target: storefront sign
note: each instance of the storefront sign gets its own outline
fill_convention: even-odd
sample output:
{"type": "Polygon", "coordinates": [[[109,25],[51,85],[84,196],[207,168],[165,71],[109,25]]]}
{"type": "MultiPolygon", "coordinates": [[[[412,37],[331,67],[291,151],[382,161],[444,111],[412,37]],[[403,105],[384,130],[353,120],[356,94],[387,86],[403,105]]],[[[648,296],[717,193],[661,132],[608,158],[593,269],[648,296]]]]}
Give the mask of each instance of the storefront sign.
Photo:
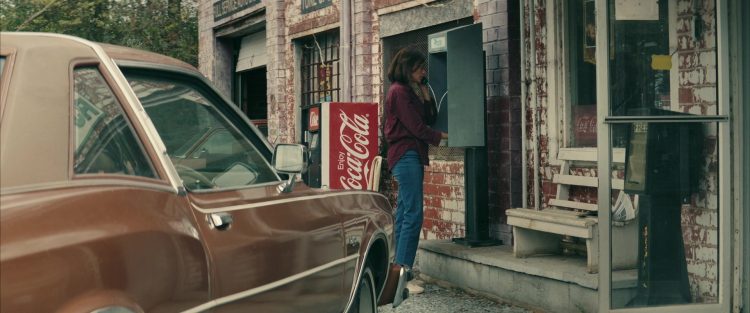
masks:
{"type": "Polygon", "coordinates": [[[597,120],[596,105],[579,105],[573,107],[574,123],[574,131],[575,147],[595,147],[597,144],[597,120]]]}
{"type": "Polygon", "coordinates": [[[307,13],[330,6],[332,2],[331,0],[302,0],[301,5],[301,10],[302,14],[307,13]]]}
{"type": "Polygon", "coordinates": [[[216,21],[231,15],[237,12],[250,7],[256,4],[260,3],[260,0],[219,0],[214,3],[213,8],[214,16],[214,20],[216,21]]]}
{"type": "Polygon", "coordinates": [[[318,107],[312,107],[314,108],[310,108],[308,118],[308,131],[315,132],[313,131],[318,131],[320,127],[320,108],[318,107]]]}
{"type": "Polygon", "coordinates": [[[377,104],[371,103],[334,103],[323,103],[323,124],[328,123],[328,133],[324,135],[323,147],[324,151],[322,160],[324,164],[328,164],[327,173],[322,173],[323,183],[333,189],[359,190],[372,189],[367,179],[370,175],[372,162],[378,152],[378,129],[377,104]]]}

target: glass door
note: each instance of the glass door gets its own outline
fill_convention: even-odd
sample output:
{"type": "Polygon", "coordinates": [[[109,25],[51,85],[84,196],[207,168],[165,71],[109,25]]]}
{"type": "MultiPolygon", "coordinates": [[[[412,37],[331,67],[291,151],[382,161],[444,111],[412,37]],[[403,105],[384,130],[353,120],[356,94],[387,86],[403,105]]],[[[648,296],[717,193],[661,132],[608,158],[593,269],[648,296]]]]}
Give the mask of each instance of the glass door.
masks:
{"type": "Polygon", "coordinates": [[[600,179],[599,186],[599,216],[602,252],[600,279],[600,311],[627,312],[658,308],[658,312],[727,312],[729,307],[730,248],[729,237],[729,167],[728,103],[722,73],[726,59],[722,45],[725,0],[597,0],[597,23],[598,116],[604,121],[599,127],[599,164],[600,179]],[[626,154],[620,162],[613,159],[612,148],[623,148],[626,154]]]}

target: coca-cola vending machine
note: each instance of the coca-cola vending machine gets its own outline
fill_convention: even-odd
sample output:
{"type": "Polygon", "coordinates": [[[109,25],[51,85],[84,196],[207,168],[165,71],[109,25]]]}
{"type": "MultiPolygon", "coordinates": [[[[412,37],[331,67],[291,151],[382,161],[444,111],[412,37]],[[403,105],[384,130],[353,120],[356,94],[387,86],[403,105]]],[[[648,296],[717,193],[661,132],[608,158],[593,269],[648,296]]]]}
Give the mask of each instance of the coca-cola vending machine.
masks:
{"type": "Polygon", "coordinates": [[[303,142],[307,145],[310,152],[308,171],[303,176],[303,180],[310,186],[316,188],[326,187],[332,189],[360,190],[373,188],[368,184],[372,161],[378,154],[378,107],[376,103],[359,103],[325,102],[303,108],[303,142]]]}

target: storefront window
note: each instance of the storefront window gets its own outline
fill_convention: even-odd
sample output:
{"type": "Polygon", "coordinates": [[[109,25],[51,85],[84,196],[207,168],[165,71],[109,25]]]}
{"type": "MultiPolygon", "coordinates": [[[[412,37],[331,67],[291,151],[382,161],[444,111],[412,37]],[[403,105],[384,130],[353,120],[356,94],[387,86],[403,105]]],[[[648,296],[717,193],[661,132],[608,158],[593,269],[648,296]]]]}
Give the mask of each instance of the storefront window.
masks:
{"type": "Polygon", "coordinates": [[[716,10],[715,0],[639,0],[637,6],[628,1],[610,0],[611,17],[610,58],[610,82],[611,94],[610,115],[615,116],[692,115],[718,115],[717,93],[716,10]]]}
{"type": "Polygon", "coordinates": [[[340,94],[339,78],[340,74],[339,63],[339,37],[338,30],[309,36],[300,41],[302,51],[301,70],[302,104],[303,107],[323,102],[338,101],[340,94]]]}
{"type": "Polygon", "coordinates": [[[568,70],[569,97],[570,121],[568,135],[568,147],[593,147],[597,146],[596,125],[596,62],[595,55],[596,51],[595,40],[596,35],[594,1],[590,0],[565,1],[567,8],[567,58],[568,70]]]}
{"type": "Polygon", "coordinates": [[[611,308],[625,308],[719,302],[719,245],[720,195],[718,122],[697,119],[718,115],[716,4],[714,0],[609,0],[609,78],[611,129],[611,144],[625,148],[625,165],[612,168],[613,178],[623,180],[621,190],[613,190],[611,236],[612,265],[611,308]],[[630,263],[614,264],[619,260],[634,260],[635,264],[630,263]],[[632,119],[627,122],[616,123],[618,117],[632,119]]]}

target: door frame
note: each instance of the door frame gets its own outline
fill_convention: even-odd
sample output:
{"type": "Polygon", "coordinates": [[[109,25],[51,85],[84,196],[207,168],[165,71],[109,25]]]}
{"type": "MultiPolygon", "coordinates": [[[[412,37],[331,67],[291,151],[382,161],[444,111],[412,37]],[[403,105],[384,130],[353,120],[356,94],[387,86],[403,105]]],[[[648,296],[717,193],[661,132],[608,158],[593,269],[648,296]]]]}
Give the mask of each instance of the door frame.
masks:
{"type": "MultiPolygon", "coordinates": [[[[728,117],[730,112],[729,45],[727,0],[716,0],[717,46],[717,63],[718,83],[717,94],[719,115],[695,118],[691,121],[716,123],[718,128],[719,194],[719,223],[718,304],[695,304],[664,306],[659,306],[657,310],[661,312],[687,313],[730,312],[732,293],[732,229],[731,218],[733,204],[731,194],[733,183],[731,175],[730,124],[728,117]]],[[[610,76],[609,69],[609,13],[608,0],[596,0],[597,117],[597,142],[599,159],[598,166],[599,180],[598,197],[599,209],[598,213],[599,221],[599,312],[636,313],[654,311],[655,307],[611,309],[611,238],[611,175],[612,152],[611,128],[618,123],[640,122],[647,119],[632,117],[609,117],[610,98],[609,89],[610,76]]]]}
{"type": "MultiPolygon", "coordinates": [[[[742,196],[739,200],[737,212],[744,217],[739,227],[743,236],[739,240],[738,247],[746,247],[750,240],[750,210],[748,206],[750,202],[750,110],[745,105],[750,99],[750,40],[740,40],[750,35],[750,20],[741,17],[750,16],[750,3],[742,1],[732,2],[741,8],[733,8],[736,32],[733,42],[740,43],[736,49],[738,55],[737,59],[740,71],[737,76],[739,83],[734,86],[738,87],[736,107],[741,118],[737,121],[738,127],[736,127],[739,147],[738,152],[738,166],[743,169],[739,189],[742,196]]],[[[743,298],[735,300],[740,303],[734,306],[742,308],[742,312],[750,313],[750,251],[740,248],[737,260],[742,268],[742,273],[737,288],[743,298]]]]}

